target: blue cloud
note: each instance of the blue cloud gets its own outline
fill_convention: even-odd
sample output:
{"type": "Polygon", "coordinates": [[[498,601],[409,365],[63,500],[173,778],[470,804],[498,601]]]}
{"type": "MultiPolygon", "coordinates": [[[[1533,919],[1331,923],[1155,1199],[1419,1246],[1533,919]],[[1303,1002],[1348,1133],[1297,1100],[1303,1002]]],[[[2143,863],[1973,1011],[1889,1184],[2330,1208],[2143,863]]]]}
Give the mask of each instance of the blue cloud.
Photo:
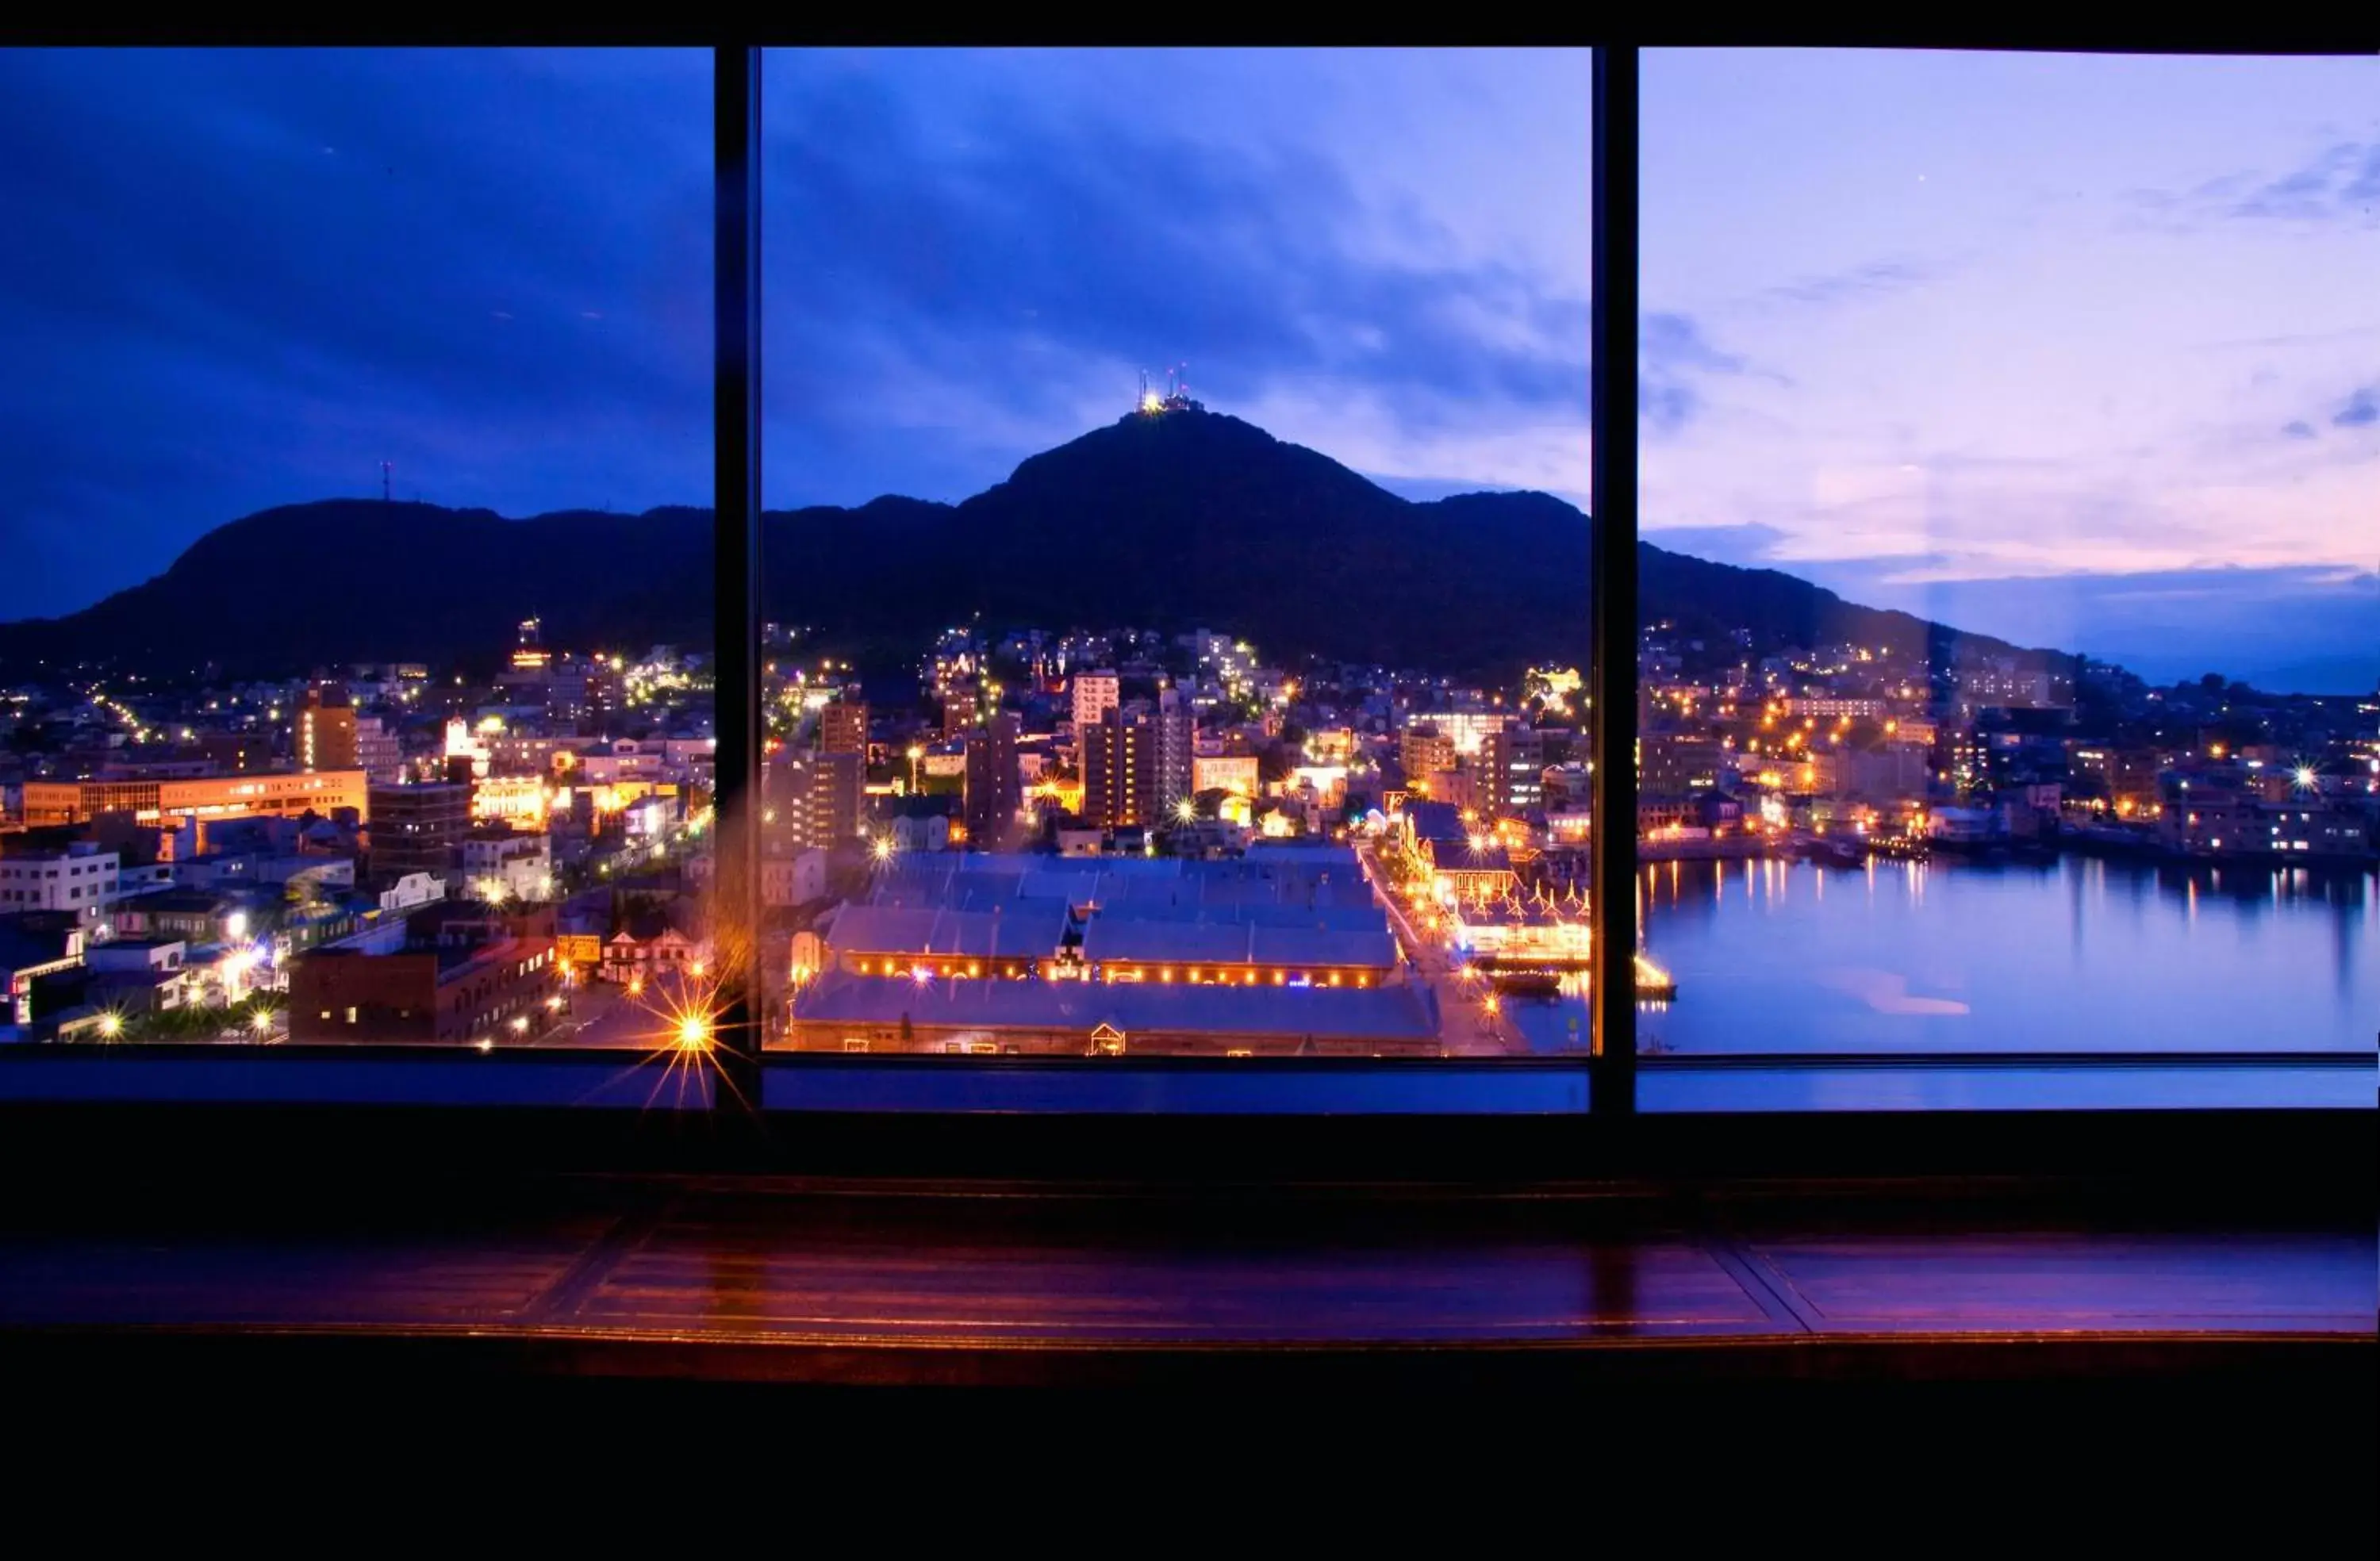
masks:
{"type": "Polygon", "coordinates": [[[855,434],[929,399],[975,476],[961,493],[1000,478],[1021,455],[1015,428],[1044,430],[1050,442],[1080,432],[1085,366],[1190,360],[1196,393],[1222,410],[1274,392],[1303,397],[1363,393],[1408,434],[1587,414],[1589,309],[1584,292],[1499,261],[1423,261],[1365,248],[1376,219],[1339,165],[1281,146],[1258,153],[1168,135],[1148,125],[1016,101],[968,118],[963,151],[929,121],[937,106],[884,78],[812,66],[796,54],[771,67],[764,254],[767,275],[771,446],[815,457],[776,462],[793,486],[771,502],[860,497],[914,482],[896,449],[864,463],[844,458],[855,434]]]}
{"type": "Polygon", "coordinates": [[[1649,430],[1664,435],[1676,433],[1699,414],[1705,404],[1696,381],[1707,377],[1738,375],[1747,371],[1746,360],[1714,345],[1693,317],[1674,312],[1654,312],[1645,315],[1640,329],[1639,415],[1649,430]]]}
{"type": "Polygon", "coordinates": [[[2336,427],[2362,427],[2380,422],[2380,385],[2360,388],[2351,393],[2344,405],[2331,419],[2336,427]]]}
{"type": "Polygon", "coordinates": [[[2380,226],[2380,141],[2336,141],[2280,176],[2243,170],[2209,179],[2187,190],[2133,189],[2126,198],[2148,224],[2181,233],[2231,221],[2304,224],[2353,223],[2380,226]]]}
{"type": "Polygon", "coordinates": [[[1769,289],[1762,296],[1772,300],[1819,306],[1874,300],[1903,293],[1939,278],[1941,272],[1937,268],[1912,261],[1878,261],[1826,275],[1805,278],[1769,289]]]}
{"type": "Polygon", "coordinates": [[[2312,440],[2318,437],[2316,431],[2310,423],[2302,419],[2297,419],[2286,424],[2280,431],[2287,437],[2298,440],[2312,440]]]}
{"type": "Polygon", "coordinates": [[[2347,219],[2380,221],[2373,203],[2380,198],[2380,141],[2369,143],[2343,142],[2333,144],[2301,167],[2281,177],[2265,182],[2229,207],[2229,214],[2241,218],[2322,221],[2347,219]]]}

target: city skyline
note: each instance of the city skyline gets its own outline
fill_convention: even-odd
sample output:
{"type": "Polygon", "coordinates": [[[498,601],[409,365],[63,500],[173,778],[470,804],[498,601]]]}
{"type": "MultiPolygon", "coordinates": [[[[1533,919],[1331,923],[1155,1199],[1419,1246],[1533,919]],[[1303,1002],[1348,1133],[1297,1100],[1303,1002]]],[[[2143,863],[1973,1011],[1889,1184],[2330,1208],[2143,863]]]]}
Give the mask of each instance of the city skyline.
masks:
{"type": "MultiPolygon", "coordinates": [[[[2380,123],[2369,118],[2371,62],[1652,53],[1645,65],[1645,537],[1726,562],[1784,567],[1858,600],[2180,677],[2213,668],[2281,686],[2367,687],[2380,602],[2350,515],[2380,478],[2370,262],[2380,241],[2380,123]]],[[[1416,496],[1491,486],[1584,496],[1586,57],[1582,53],[1064,54],[778,54],[768,61],[771,504],[859,502],[887,490],[950,500],[997,482],[1022,457],[1112,417],[1136,370],[1183,357],[1202,397],[1416,496]]],[[[708,489],[708,56],[698,51],[339,53],[292,72],[273,54],[0,54],[24,244],[3,304],[31,364],[5,416],[23,496],[1,526],[18,559],[0,614],[66,611],[151,575],[208,527],[267,504],[374,490],[386,458],[399,496],[504,511],[686,502],[708,489]]]]}

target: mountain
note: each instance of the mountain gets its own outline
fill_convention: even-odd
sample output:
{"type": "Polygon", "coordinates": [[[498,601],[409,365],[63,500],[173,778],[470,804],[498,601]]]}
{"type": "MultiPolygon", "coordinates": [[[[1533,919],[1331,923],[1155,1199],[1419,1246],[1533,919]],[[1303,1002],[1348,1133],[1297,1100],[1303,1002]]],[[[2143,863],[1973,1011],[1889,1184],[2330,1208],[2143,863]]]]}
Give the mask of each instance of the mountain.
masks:
{"type": "MultiPolygon", "coordinates": [[[[1587,603],[1592,521],[1545,493],[1479,493],[1410,502],[1321,455],[1227,416],[1185,410],[1126,417],[1023,462],[1007,480],[954,506],[889,496],[858,507],[771,512],[763,517],[763,610],[771,620],[813,626],[868,663],[912,662],[936,630],[979,616],[985,625],[1209,627],[1252,640],[1270,654],[1305,653],[1501,679],[1534,662],[1583,663],[1590,646],[1587,603]]],[[[223,526],[193,545],[162,575],[69,616],[0,625],[0,670],[100,657],[165,676],[212,660],[232,675],[289,675],[317,664],[396,659],[486,664],[508,646],[520,618],[542,616],[549,644],[636,649],[653,643],[707,644],[712,580],[710,511],[674,507],[635,515],[573,510],[511,521],[487,511],[366,501],[330,501],[268,511],[223,526]]],[[[1640,544],[1645,616],[1716,636],[1744,626],[1762,646],[1840,641],[1948,652],[1956,641],[2005,651],[2004,643],[1857,605],[1786,575],[1714,563],[1640,544]]]]}
{"type": "Polygon", "coordinates": [[[710,512],[672,508],[634,514],[567,510],[514,522],[486,510],[451,510],[423,503],[334,500],[266,510],[218,527],[195,542],[162,575],[63,618],[0,624],[0,666],[23,676],[30,660],[106,659],[158,676],[174,676],[213,661],[231,676],[291,676],[321,664],[374,660],[494,661],[510,647],[519,619],[543,613],[550,641],[565,645],[708,642],[711,608],[710,512]]]}

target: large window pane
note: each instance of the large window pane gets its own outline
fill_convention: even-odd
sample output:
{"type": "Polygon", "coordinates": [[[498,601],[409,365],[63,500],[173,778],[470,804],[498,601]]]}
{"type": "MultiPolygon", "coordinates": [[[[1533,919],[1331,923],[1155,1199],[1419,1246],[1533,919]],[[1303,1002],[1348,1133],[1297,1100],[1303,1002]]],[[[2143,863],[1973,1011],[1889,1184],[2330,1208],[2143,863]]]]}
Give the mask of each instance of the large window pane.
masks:
{"type": "Polygon", "coordinates": [[[0,53],[0,333],[11,345],[0,424],[10,497],[0,523],[0,947],[11,992],[0,1034],[33,1041],[405,1042],[479,1047],[664,1045],[704,960],[711,730],[710,474],[710,121],[708,51],[190,51],[0,53]]]}
{"type": "Polygon", "coordinates": [[[766,799],[772,1045],[840,1054],[1415,1057],[1584,1054],[1587,309],[1590,71],[1580,52],[772,52],[766,68],[766,549],[771,733],[766,799]]]}
{"type": "Polygon", "coordinates": [[[2379,595],[2372,570],[2380,541],[2380,65],[2369,60],[2144,59],[1940,54],[1662,51],[1645,62],[1641,891],[1648,948],[1678,986],[1639,1026],[1645,1049],[1679,1053],[2372,1050],[2380,1016],[2380,813],[2379,595]]]}

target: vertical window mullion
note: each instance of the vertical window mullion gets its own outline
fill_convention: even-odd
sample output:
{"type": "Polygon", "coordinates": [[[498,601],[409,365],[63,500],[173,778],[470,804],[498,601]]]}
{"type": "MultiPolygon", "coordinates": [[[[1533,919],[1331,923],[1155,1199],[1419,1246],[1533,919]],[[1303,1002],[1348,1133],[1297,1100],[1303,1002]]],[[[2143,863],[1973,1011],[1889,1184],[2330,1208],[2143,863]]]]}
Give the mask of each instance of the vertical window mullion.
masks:
{"type": "Polygon", "coordinates": [[[1594,629],[1591,850],[1594,922],[1591,963],[1594,1072],[1590,1108],[1597,1114],[1633,1114],[1635,1105],[1634,1011],[1637,633],[1639,212],[1639,48],[1606,45],[1595,49],[1593,75],[1591,512],[1593,516],[1591,615],[1594,629]]]}
{"type": "Polygon", "coordinates": [[[722,1111],[757,1105],[760,1030],[758,798],[763,732],[759,667],[760,361],[759,268],[760,51],[753,46],[714,49],[715,297],[714,395],[715,641],[714,943],[721,984],[715,1052],[725,1087],[717,1092],[722,1111]]]}

